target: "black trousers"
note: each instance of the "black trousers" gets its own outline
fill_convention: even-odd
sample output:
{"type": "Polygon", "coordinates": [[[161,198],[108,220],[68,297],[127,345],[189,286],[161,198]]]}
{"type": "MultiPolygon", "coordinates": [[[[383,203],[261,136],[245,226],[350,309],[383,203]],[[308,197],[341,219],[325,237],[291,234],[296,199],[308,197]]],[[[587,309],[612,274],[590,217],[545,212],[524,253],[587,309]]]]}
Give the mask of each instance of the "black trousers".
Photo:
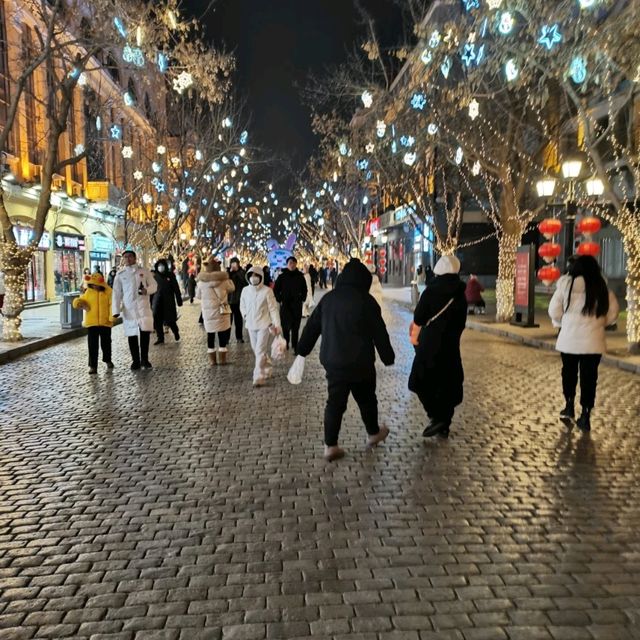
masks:
{"type": "Polygon", "coordinates": [[[327,373],[328,387],[328,395],[324,419],[324,430],[325,446],[337,446],[343,415],[347,408],[349,394],[353,396],[359,408],[368,435],[374,435],[379,432],[378,417],[378,409],[376,393],[376,377],[362,381],[352,382],[334,378],[327,373]]]}
{"type": "Polygon", "coordinates": [[[216,349],[216,334],[218,337],[219,347],[223,349],[226,348],[229,342],[231,333],[231,328],[227,329],[227,330],[219,332],[215,332],[207,333],[207,345],[209,349],[216,349]]]}
{"type": "Polygon", "coordinates": [[[599,354],[590,354],[582,355],[561,353],[562,361],[563,365],[562,370],[562,380],[564,397],[570,399],[575,398],[579,373],[581,395],[580,402],[581,406],[587,409],[592,409],[595,405],[596,392],[598,377],[598,369],[602,356],[599,354]]]}
{"type": "Polygon", "coordinates": [[[111,331],[111,327],[103,326],[94,326],[88,328],[89,367],[95,369],[98,365],[99,348],[101,345],[103,357],[102,360],[106,363],[111,362],[112,356],[111,331]]]}
{"type": "Polygon", "coordinates": [[[243,319],[242,315],[240,311],[240,303],[236,304],[230,304],[231,310],[232,311],[231,318],[232,324],[235,325],[235,336],[238,341],[243,339],[243,319]]]}
{"type": "Polygon", "coordinates": [[[428,416],[432,421],[436,422],[451,423],[455,412],[455,406],[451,406],[451,402],[445,397],[445,394],[438,393],[434,393],[433,390],[418,389],[416,393],[428,416]]]}
{"type": "Polygon", "coordinates": [[[302,318],[302,303],[282,303],[280,310],[280,316],[283,335],[288,347],[290,343],[295,352],[298,345],[299,331],[302,318]]]}
{"type": "Polygon", "coordinates": [[[162,316],[158,315],[154,317],[154,328],[156,332],[158,341],[160,342],[164,342],[164,325],[166,324],[172,331],[176,339],[179,339],[179,330],[176,321],[170,322],[165,322],[162,317],[162,316]]]}
{"type": "Polygon", "coordinates": [[[140,331],[140,341],[137,336],[130,336],[128,340],[132,361],[139,364],[148,362],[150,338],[152,332],[140,331]]]}

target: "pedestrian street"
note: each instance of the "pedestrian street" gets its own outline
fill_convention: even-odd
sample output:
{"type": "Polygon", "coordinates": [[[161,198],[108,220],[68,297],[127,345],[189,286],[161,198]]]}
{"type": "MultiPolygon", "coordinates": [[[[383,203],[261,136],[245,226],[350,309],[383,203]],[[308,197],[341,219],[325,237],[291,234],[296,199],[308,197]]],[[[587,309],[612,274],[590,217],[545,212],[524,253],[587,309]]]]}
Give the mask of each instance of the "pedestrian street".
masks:
{"type": "Polygon", "coordinates": [[[465,370],[465,401],[456,413],[449,439],[420,437],[427,420],[417,398],[406,389],[413,351],[408,341],[409,311],[389,302],[385,314],[396,354],[396,366],[377,370],[381,419],[392,431],[386,443],[369,451],[357,408],[351,399],[339,439],[347,457],[329,464],[322,458],[322,425],[326,384],[316,349],[308,360],[303,383],[295,387],[286,382],[287,365],[277,365],[267,387],[252,387],[253,358],[249,345],[229,345],[229,366],[209,366],[205,336],[197,322],[200,306],[185,304],[179,322],[182,339],[151,348],[152,371],[130,371],[127,343],[120,326],[113,329],[114,371],[100,363],[98,375],[88,376],[85,338],[69,342],[0,366],[0,639],[67,638],[130,640],[311,638],[318,640],[626,639],[640,637],[640,397],[637,376],[602,366],[591,435],[567,428],[556,417],[562,405],[559,356],[467,330],[461,343],[465,370]]]}

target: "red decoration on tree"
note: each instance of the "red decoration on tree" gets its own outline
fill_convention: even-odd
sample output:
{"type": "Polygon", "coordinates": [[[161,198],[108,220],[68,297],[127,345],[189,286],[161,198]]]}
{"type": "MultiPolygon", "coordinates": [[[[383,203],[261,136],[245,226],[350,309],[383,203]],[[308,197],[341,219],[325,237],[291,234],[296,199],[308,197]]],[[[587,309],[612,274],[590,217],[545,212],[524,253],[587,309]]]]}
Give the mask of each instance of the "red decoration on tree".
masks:
{"type": "Polygon", "coordinates": [[[550,263],[554,261],[562,252],[562,248],[558,243],[547,242],[540,246],[538,250],[539,257],[542,257],[545,262],[550,263]]]}
{"type": "Polygon", "coordinates": [[[590,242],[584,242],[579,245],[576,251],[579,256],[589,256],[596,257],[600,252],[600,246],[598,243],[589,241],[590,242]]]}
{"type": "Polygon", "coordinates": [[[560,271],[557,267],[553,266],[544,266],[537,272],[538,279],[548,286],[559,279],[561,275],[560,271]]]}
{"type": "Polygon", "coordinates": [[[598,218],[589,216],[583,218],[578,222],[576,226],[576,230],[580,233],[588,236],[592,235],[598,232],[602,227],[602,223],[598,218]]]}
{"type": "Polygon", "coordinates": [[[545,238],[549,239],[560,232],[562,228],[562,222],[559,220],[554,218],[550,218],[544,220],[539,223],[538,228],[540,232],[545,236],[545,238]]]}

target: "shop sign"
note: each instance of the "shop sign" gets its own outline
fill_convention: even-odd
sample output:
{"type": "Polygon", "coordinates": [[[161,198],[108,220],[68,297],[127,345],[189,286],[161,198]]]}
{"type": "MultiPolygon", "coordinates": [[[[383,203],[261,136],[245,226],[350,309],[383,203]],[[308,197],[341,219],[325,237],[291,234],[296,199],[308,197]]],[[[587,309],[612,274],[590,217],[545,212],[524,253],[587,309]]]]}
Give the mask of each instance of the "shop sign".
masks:
{"type": "Polygon", "coordinates": [[[54,235],[54,248],[60,250],[66,249],[68,250],[85,251],[85,240],[84,236],[56,232],[54,235]]]}
{"type": "Polygon", "coordinates": [[[94,252],[100,252],[104,253],[109,254],[113,253],[115,248],[115,244],[113,240],[107,237],[99,235],[94,234],[91,238],[91,247],[94,252]]]}
{"type": "Polygon", "coordinates": [[[99,251],[92,251],[89,253],[90,259],[100,261],[108,261],[110,258],[110,253],[99,251]]]}
{"type": "Polygon", "coordinates": [[[366,236],[370,236],[374,235],[378,233],[380,229],[380,219],[381,218],[377,217],[370,220],[366,222],[366,236]]]}
{"type": "MultiPolygon", "coordinates": [[[[14,228],[17,240],[17,244],[22,247],[27,247],[33,238],[34,230],[28,227],[24,227],[19,225],[15,225],[14,228]]],[[[37,249],[46,251],[50,249],[50,236],[48,232],[43,232],[37,249]]]]}

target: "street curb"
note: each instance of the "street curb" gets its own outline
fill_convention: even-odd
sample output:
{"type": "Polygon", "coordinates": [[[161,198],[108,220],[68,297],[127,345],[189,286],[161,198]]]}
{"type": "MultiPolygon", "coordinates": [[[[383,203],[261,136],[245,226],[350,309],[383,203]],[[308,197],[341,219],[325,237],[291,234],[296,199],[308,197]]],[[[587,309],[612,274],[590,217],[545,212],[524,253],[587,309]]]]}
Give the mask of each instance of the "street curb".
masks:
{"type": "MultiPolygon", "coordinates": [[[[17,344],[17,346],[0,354],[0,366],[35,352],[75,339],[82,337],[87,335],[87,327],[79,327],[79,328],[67,330],[63,333],[58,334],[44,338],[40,338],[24,344],[17,344]]],[[[122,323],[122,319],[118,319],[113,323],[116,326],[122,323]]]]}
{"type": "MultiPolygon", "coordinates": [[[[483,333],[500,337],[534,348],[551,351],[555,351],[555,344],[546,340],[535,338],[529,338],[499,327],[492,326],[491,324],[479,322],[471,320],[467,320],[467,328],[483,333]]],[[[640,364],[635,364],[605,353],[602,358],[602,363],[635,374],[640,374],[640,364]]],[[[413,312],[414,308],[411,304],[399,301],[393,301],[413,312]]]]}

